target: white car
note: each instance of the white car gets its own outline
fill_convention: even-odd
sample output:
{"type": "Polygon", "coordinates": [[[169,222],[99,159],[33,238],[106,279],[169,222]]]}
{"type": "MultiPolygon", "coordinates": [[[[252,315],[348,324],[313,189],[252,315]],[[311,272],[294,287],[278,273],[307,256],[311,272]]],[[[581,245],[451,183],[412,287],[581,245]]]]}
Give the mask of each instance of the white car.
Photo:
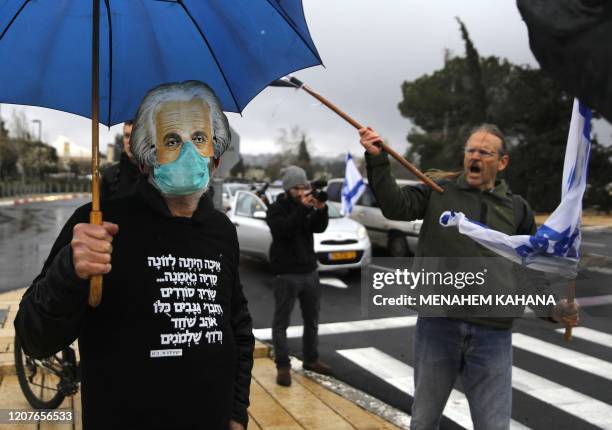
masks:
{"type": "MultiPolygon", "coordinates": [[[[366,229],[356,221],[341,216],[337,209],[328,204],[329,222],[327,229],[322,233],[314,234],[314,247],[318,262],[318,271],[324,271],[358,269],[365,266],[371,262],[371,244],[366,229]]],[[[228,213],[229,218],[236,227],[242,255],[243,254],[269,263],[269,253],[272,237],[268,226],[265,220],[267,207],[264,202],[253,193],[248,191],[239,190],[236,193],[232,207],[228,213]]],[[[279,193],[274,193],[268,199],[274,200],[279,193]]]]}
{"type": "Polygon", "coordinates": [[[223,183],[222,189],[223,189],[222,199],[223,203],[223,208],[225,212],[229,211],[235,195],[238,190],[250,190],[251,185],[247,183],[223,183]]]}
{"type": "MultiPolygon", "coordinates": [[[[387,249],[390,255],[394,257],[408,257],[414,254],[423,220],[407,221],[396,221],[385,218],[382,214],[375,197],[365,178],[366,189],[353,208],[350,218],[354,219],[365,226],[373,244],[387,249]]],[[[339,212],[341,208],[341,193],[344,179],[336,178],[329,181],[326,190],[328,194],[330,205],[334,205],[339,212]]],[[[400,179],[396,181],[400,187],[417,185],[421,183],[413,180],[404,180],[400,179]]]]}

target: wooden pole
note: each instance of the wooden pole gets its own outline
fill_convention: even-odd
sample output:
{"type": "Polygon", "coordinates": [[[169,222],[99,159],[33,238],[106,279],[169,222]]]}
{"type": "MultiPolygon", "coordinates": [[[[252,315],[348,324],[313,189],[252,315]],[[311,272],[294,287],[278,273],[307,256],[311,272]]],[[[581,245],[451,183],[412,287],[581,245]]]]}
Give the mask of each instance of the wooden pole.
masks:
{"type": "MultiPolygon", "coordinates": [[[[445,192],[442,188],[432,180],[426,176],[416,167],[382,141],[380,141],[380,148],[385,151],[422,181],[436,191],[440,193],[445,192]]],[[[337,114],[358,130],[365,127],[355,120],[331,102],[321,95],[296,79],[292,77],[292,81],[299,82],[301,88],[337,114]]]]}
{"type": "MultiPolygon", "coordinates": [[[[92,49],[92,155],[92,210],[90,213],[90,224],[102,225],[102,213],[100,209],[99,176],[99,80],[99,40],[100,0],[93,0],[93,6],[92,21],[93,26],[92,49]]],[[[102,283],[103,279],[102,275],[97,275],[90,278],[90,288],[88,302],[90,306],[96,307],[100,304],[102,295],[102,283]]]]}
{"type": "MultiPolygon", "coordinates": [[[[567,295],[567,299],[568,303],[574,303],[575,299],[576,279],[571,279],[573,280],[568,281],[567,295]]],[[[569,341],[568,342],[572,340],[572,326],[570,325],[566,325],[564,337],[565,341],[569,341]]]]}

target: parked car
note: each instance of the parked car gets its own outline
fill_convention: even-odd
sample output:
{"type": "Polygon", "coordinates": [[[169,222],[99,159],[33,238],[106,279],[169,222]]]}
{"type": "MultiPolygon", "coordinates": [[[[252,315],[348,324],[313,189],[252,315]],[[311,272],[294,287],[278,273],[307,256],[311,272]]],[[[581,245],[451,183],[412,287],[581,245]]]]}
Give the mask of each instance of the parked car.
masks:
{"type": "Polygon", "coordinates": [[[226,212],[230,210],[233,200],[235,195],[238,190],[250,190],[251,186],[249,183],[223,183],[223,195],[222,193],[223,208],[226,212]]]}
{"type": "MultiPolygon", "coordinates": [[[[350,217],[365,226],[373,245],[386,248],[391,256],[398,257],[405,257],[412,256],[416,247],[422,223],[422,220],[408,221],[393,221],[384,217],[379,207],[374,194],[365,178],[366,189],[360,198],[354,206],[350,217]]],[[[341,211],[341,194],[343,183],[343,178],[335,178],[328,182],[327,191],[330,203],[341,211]]],[[[418,181],[397,179],[399,187],[418,185],[418,181]]]]}
{"type": "MultiPolygon", "coordinates": [[[[352,269],[358,269],[370,263],[371,259],[371,244],[366,229],[356,221],[341,216],[338,210],[333,206],[329,205],[329,225],[323,233],[314,234],[314,247],[318,262],[318,271],[326,271],[352,269]]],[[[236,227],[241,251],[244,255],[264,261],[269,262],[269,253],[272,237],[268,226],[265,220],[267,208],[264,202],[251,191],[238,190],[228,216],[236,227]]],[[[274,201],[280,192],[274,190],[270,190],[269,200],[274,201]]]]}
{"type": "Polygon", "coordinates": [[[269,186],[265,193],[268,200],[270,204],[275,202],[277,197],[281,194],[284,193],[284,189],[282,187],[276,186],[269,186]]]}

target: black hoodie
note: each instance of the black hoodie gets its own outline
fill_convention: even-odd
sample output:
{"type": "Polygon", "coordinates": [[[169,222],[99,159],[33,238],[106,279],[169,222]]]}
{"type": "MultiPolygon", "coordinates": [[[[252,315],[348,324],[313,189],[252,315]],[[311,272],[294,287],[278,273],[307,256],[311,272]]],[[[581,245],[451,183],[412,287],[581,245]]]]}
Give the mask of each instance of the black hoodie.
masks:
{"type": "Polygon", "coordinates": [[[88,220],[90,204],[77,209],[64,227],[54,245],[42,271],[24,295],[15,322],[16,331],[27,353],[36,357],[44,357],[64,348],[78,338],[81,361],[83,429],[145,428],[150,429],[227,429],[230,418],[246,425],[254,343],[251,319],[238,274],[239,249],[235,229],[225,215],[215,210],[209,197],[203,196],[192,218],[172,217],[160,193],[145,181],[140,181],[137,194],[103,203],[104,219],[119,225],[119,231],[113,240],[112,270],[104,279],[102,302],[95,310],[87,305],[88,282],[80,280],[75,274],[70,243],[74,225],[88,220]]]}
{"type": "Polygon", "coordinates": [[[102,201],[112,198],[118,198],[129,195],[135,192],[137,188],[137,184],[141,177],[140,171],[135,163],[131,161],[127,154],[123,151],[120,157],[120,161],[101,170],[100,193],[102,201]]]}
{"type": "Polygon", "coordinates": [[[268,208],[266,218],[273,239],[270,249],[270,256],[271,268],[275,274],[300,273],[307,273],[317,269],[317,258],[315,254],[313,233],[320,233],[326,230],[329,220],[327,206],[319,210],[305,206],[284,193],[279,195],[274,203],[268,208]]]}

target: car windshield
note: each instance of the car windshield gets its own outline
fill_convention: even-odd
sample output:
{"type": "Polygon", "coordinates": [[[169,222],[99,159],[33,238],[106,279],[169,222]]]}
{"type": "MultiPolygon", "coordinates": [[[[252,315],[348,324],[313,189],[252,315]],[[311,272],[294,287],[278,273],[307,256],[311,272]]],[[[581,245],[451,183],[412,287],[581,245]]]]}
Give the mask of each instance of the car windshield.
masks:
{"type": "Polygon", "coordinates": [[[332,205],[329,204],[327,205],[328,209],[328,214],[329,218],[342,218],[342,216],[336,207],[332,205]]]}
{"type": "Polygon", "coordinates": [[[237,190],[249,190],[249,188],[250,188],[248,184],[226,184],[226,186],[229,192],[230,196],[234,196],[237,190]]]}

